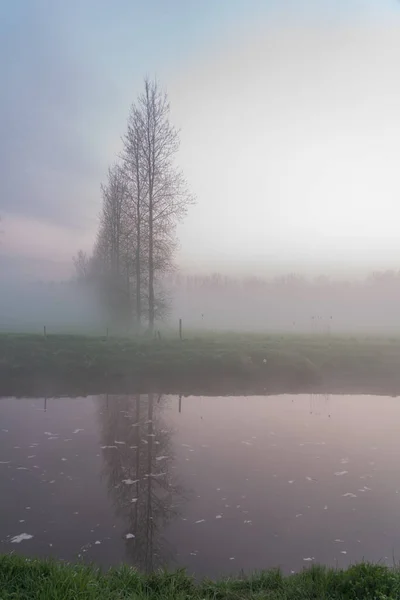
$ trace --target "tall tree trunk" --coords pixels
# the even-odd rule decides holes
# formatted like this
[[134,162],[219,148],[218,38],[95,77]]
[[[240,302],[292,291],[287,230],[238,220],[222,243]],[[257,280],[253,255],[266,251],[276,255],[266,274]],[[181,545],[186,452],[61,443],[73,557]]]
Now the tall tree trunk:
[[154,299],[154,259],[153,236],[153,211],[152,200],[150,200],[149,205],[149,329],[150,333],[153,333],[154,327],[155,312]]

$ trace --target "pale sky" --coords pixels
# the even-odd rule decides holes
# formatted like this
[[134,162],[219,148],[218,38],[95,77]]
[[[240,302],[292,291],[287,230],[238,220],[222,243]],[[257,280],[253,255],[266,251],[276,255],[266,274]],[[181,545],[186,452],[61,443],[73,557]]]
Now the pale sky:
[[0,10],[0,63],[3,75],[0,111],[2,122],[0,145],[0,214],[2,218],[1,258],[60,261],[68,271],[72,256],[81,247],[89,251],[94,240],[101,205],[100,184],[120,148],[130,104],[140,90],[143,75],[156,75],[170,95],[173,121],[181,130],[180,164],[198,200],[179,230],[181,246],[177,262],[185,269],[263,272],[280,271],[312,272],[363,271],[378,268],[398,268],[400,261],[400,173],[400,3],[395,0],[178,0],[141,3],[131,0],[73,0],[67,3],[56,0],[8,0]]

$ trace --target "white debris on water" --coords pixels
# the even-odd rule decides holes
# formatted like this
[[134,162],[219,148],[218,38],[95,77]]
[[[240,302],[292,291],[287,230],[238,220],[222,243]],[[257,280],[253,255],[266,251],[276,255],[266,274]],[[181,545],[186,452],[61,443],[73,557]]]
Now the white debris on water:
[[67,462],[67,458],[63,457],[62,459],[61,457],[61,461],[65,462],[66,460]]
[[244,524],[252,524],[252,520],[244,520]]
[[328,506],[326,504],[324,507],[324,510],[328,510]]
[[21,467],[17,467],[17,470],[30,470],[28,468],[20,466]]
[[125,535],[125,539],[131,539],[135,538],[135,535],[133,533],[129,533]]
[[136,503],[138,500],[138,498],[133,498],[132,500],[131,498],[131,503]]
[[8,464],[12,461],[0,461],[0,464]]
[[216,515],[216,517],[214,518],[218,519],[222,519],[222,515]]
[[46,439],[50,440],[56,440],[60,439],[56,436],[51,436]]
[[341,551],[341,553],[342,554],[346,555],[348,553],[346,552],[348,551],[345,550]]
[[81,428],[78,428],[74,430],[73,433],[74,434],[76,434],[85,430]]
[[306,557],[308,558],[303,558],[303,561],[309,562],[315,560],[315,557]]
[[336,477],[337,476],[342,476],[349,473],[347,472],[349,471],[339,471],[334,473]]
[[159,461],[164,460],[170,458],[167,456],[158,456],[160,457],[156,457],[156,461]]
[[95,545],[100,545],[101,543],[101,541],[97,540],[96,542],[95,540]]
[[295,480],[289,480],[288,482],[289,484],[293,484]]
[[59,434],[48,432],[44,432],[44,435],[48,436],[52,436],[55,437],[59,435]]
[[127,485],[132,485],[138,482],[139,480],[140,479],[133,480],[129,478],[127,479],[122,480],[122,484],[123,483]]
[[230,557],[229,560],[231,561],[235,560],[235,557]]
[[117,446],[113,445],[104,445],[106,446],[101,446],[101,449],[117,449]]
[[118,441],[114,440],[114,444],[120,445],[124,445],[127,443],[123,441]]
[[298,513],[297,515],[296,513],[296,518],[298,518],[304,515],[301,514],[303,513]]
[[10,541],[12,543],[21,543],[22,541],[29,540],[33,538],[33,535],[25,533],[23,533],[13,537]]
[[337,543],[344,543],[344,540],[339,539],[335,539],[334,542]]
[[195,524],[199,524],[205,522],[205,519],[199,519],[201,520],[197,520],[195,523]]
[[356,498],[357,496],[353,493],[348,492],[342,495],[343,497],[347,497]]
[[348,464],[349,462],[349,458],[342,458],[340,461],[341,464]]
[[243,445],[252,446],[253,444],[251,442],[247,441],[243,441],[241,442]]
[[25,522],[25,519],[21,519],[20,518],[19,523],[21,523]]
[[34,458],[36,455],[30,455],[26,458],[30,459]]

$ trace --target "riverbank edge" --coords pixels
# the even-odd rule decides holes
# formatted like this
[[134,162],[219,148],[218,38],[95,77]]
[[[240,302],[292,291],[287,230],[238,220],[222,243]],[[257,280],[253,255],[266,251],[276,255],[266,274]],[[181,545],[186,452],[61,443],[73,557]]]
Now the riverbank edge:
[[394,568],[366,563],[361,563],[343,570],[314,565],[299,573],[286,576],[278,569],[259,572],[249,576],[225,578],[218,581],[205,580],[197,582],[182,570],[174,572],[161,572],[145,575],[126,565],[103,572],[93,566],[75,565],[47,559],[26,558],[12,554],[0,555],[0,593],[2,600],[14,598],[49,600],[55,598],[89,600],[106,600],[128,598],[139,600],[212,600],[253,600],[265,598],[272,600],[308,600],[313,597],[322,600],[366,600],[370,599],[389,600],[400,597],[400,571]]
[[311,393],[400,395],[400,338],[364,338],[324,336],[291,336],[240,334],[218,334],[183,340],[175,339],[111,338],[65,335],[40,335],[0,334],[0,394],[19,396],[83,396],[92,394],[165,393],[188,395],[233,395],[301,393]]

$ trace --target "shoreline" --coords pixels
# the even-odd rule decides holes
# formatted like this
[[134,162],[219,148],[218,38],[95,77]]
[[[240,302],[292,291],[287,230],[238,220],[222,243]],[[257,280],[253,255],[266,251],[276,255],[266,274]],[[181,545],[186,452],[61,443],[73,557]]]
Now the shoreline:
[[54,560],[31,558],[8,554],[0,556],[0,582],[2,598],[46,599],[55,598],[79,598],[83,600],[110,600],[114,598],[127,598],[163,600],[219,600],[239,598],[243,600],[254,600],[258,598],[270,598],[276,600],[307,600],[314,598],[338,600],[344,598],[363,600],[370,598],[394,599],[400,596],[400,570],[386,566],[362,563],[343,569],[331,569],[316,565],[292,575],[284,575],[277,569],[259,572],[253,575],[222,578],[216,581],[206,580],[197,582],[183,570],[172,572],[161,571],[145,575],[126,565],[103,572],[93,566],[75,565]]
[[400,395],[400,338],[326,336],[291,336],[216,333],[185,340],[174,339],[150,340],[143,338],[112,338],[65,335],[51,335],[46,337],[38,335],[0,334],[0,394],[16,396],[80,396],[109,393],[114,394],[157,393],[189,395],[261,395],[307,393],[324,394],[368,394],[392,396]]

